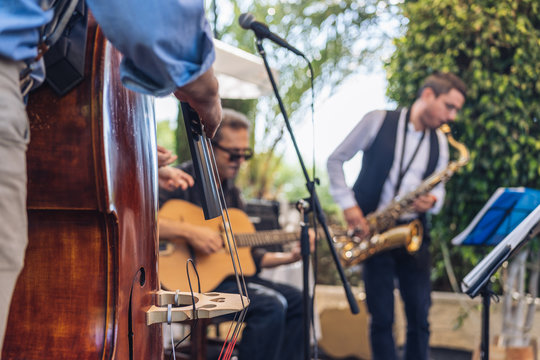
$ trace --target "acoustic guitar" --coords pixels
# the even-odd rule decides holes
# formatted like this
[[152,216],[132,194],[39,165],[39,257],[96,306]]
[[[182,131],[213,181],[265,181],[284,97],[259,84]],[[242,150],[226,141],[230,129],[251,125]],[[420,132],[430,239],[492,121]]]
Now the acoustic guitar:
[[[205,220],[202,208],[183,200],[174,199],[166,202],[157,214],[160,219],[167,219],[207,227],[221,233],[224,246],[220,251],[208,255],[195,252],[184,239],[179,238],[168,241],[160,241],[159,260],[159,276],[163,288],[169,290],[190,291],[186,267],[186,262],[190,257],[194,260],[201,284],[201,292],[207,292],[213,290],[227,277],[234,274],[228,249],[225,232],[221,218]],[[251,247],[278,244],[283,244],[299,240],[300,234],[278,230],[262,231],[256,231],[247,214],[241,210],[229,207],[228,214],[238,249],[238,254],[244,276],[250,276],[256,274],[256,267],[251,254]],[[194,291],[198,291],[196,274],[190,270],[190,279]]]

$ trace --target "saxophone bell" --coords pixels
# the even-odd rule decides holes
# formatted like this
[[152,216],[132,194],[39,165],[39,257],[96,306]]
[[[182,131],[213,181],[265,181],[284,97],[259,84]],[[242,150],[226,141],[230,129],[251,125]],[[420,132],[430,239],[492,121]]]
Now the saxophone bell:
[[420,221],[417,219],[407,225],[409,229],[409,234],[407,238],[405,246],[408,252],[412,254],[419,250],[422,243],[423,235],[423,227]]
[[355,265],[380,252],[404,246],[409,253],[415,253],[421,247],[423,236],[423,227],[420,220],[416,219],[410,223],[394,227],[384,233],[366,237],[355,237],[343,236],[336,238],[336,246],[343,262],[346,267]]

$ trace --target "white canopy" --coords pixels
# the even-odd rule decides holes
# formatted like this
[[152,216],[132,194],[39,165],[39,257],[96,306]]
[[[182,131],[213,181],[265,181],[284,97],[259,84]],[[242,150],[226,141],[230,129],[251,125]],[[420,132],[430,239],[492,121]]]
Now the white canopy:
[[[216,52],[216,59],[214,65],[214,70],[218,79],[220,88],[220,94],[222,98],[237,99],[247,99],[256,98],[271,93],[272,89],[262,58],[254,55],[218,40],[214,39],[214,43]],[[273,75],[277,83],[277,72],[272,68]]]
[[[220,97],[228,99],[253,99],[261,96],[271,94],[272,88],[265,68],[261,58],[218,40],[214,40],[216,55],[216,59],[214,63],[214,70],[219,82]],[[176,119],[178,108],[178,100],[172,95],[160,98],[155,98],[155,114],[157,121]],[[272,68],[273,77],[278,81],[277,72]]]

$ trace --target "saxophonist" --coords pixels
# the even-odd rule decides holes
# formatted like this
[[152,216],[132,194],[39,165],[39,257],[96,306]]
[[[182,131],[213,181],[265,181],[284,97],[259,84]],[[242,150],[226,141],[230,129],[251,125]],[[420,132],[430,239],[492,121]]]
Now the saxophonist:
[[[452,73],[434,73],[425,79],[412,106],[394,111],[375,110],[366,114],[345,139],[328,158],[327,167],[330,178],[330,192],[342,210],[349,228],[358,230],[369,237],[369,227],[364,215],[384,207],[397,196],[405,194],[417,188],[429,175],[447,167],[449,155],[447,139],[438,128],[443,124],[454,121],[465,100],[467,88],[463,81]],[[428,314],[431,301],[429,232],[426,228],[425,212],[437,213],[441,209],[445,194],[444,185],[439,183],[430,193],[419,196],[413,204],[414,212],[402,215],[399,219],[399,225],[419,218],[424,226],[424,239],[418,252],[410,254],[402,247],[374,254],[364,262],[363,273],[368,311],[371,315],[370,336],[372,360],[396,360],[396,350],[392,332],[394,317],[394,287],[398,285],[404,305],[407,322],[407,333],[404,360],[427,360],[429,349],[429,331]],[[362,165],[359,176],[351,190],[346,184],[342,164],[356,155],[359,151],[363,152]]]

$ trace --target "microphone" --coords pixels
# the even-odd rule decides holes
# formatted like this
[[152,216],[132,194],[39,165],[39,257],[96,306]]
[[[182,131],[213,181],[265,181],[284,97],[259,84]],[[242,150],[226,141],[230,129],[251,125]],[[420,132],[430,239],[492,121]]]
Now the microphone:
[[244,13],[239,16],[239,23],[241,27],[247,30],[251,29],[255,32],[256,36],[260,38],[266,38],[300,56],[304,57],[304,54],[297,49],[292,46],[285,40],[275,34],[271,32],[266,24],[256,21],[253,15],[249,13]]

